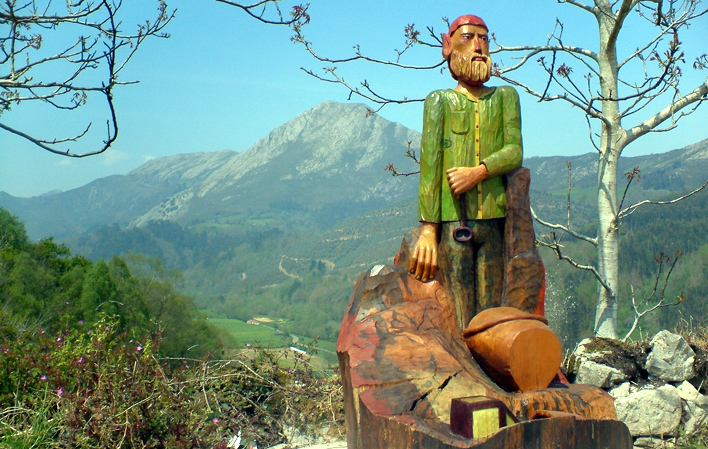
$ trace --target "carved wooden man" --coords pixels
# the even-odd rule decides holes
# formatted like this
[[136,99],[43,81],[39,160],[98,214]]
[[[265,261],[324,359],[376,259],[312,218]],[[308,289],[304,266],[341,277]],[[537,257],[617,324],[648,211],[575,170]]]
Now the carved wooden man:
[[[409,271],[424,282],[434,278],[439,267],[447,289],[452,296],[460,329],[464,329],[472,317],[482,310],[500,305],[504,278],[503,237],[506,196],[504,175],[522,166],[521,120],[518,94],[511,86],[489,87],[484,84],[490,79],[492,66],[489,50],[488,28],[482,19],[473,15],[465,15],[456,19],[443,37],[443,56],[448,62],[451,75],[458,83],[455,88],[433,92],[425,99],[423,133],[421,147],[421,169],[419,193],[419,217],[421,233],[411,256]],[[453,239],[453,232],[461,220],[460,199],[465,202],[466,213],[473,235],[470,241],[462,243]]]

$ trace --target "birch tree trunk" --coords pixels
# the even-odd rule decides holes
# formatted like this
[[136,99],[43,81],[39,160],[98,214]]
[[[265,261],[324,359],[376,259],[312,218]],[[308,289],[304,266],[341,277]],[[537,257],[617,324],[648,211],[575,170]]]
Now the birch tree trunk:
[[599,11],[596,15],[598,22],[600,45],[598,56],[602,102],[602,119],[600,145],[600,158],[598,162],[598,179],[597,198],[598,214],[597,257],[598,271],[605,281],[605,285],[598,283],[598,295],[594,331],[595,336],[611,338],[617,338],[617,321],[619,249],[617,222],[617,177],[618,161],[622,149],[620,145],[622,137],[621,116],[617,100],[618,84],[618,65],[616,49],[616,43],[619,27],[617,14],[612,12],[612,6],[605,0],[596,0],[596,7]]
[[616,185],[617,171],[617,158],[610,147],[608,156],[603,156],[599,162],[598,185],[598,246],[597,250],[598,258],[598,271],[605,280],[605,285],[598,283],[598,295],[595,320],[594,333],[598,337],[617,338],[617,295],[619,258],[618,235],[615,219],[615,212],[617,197]]

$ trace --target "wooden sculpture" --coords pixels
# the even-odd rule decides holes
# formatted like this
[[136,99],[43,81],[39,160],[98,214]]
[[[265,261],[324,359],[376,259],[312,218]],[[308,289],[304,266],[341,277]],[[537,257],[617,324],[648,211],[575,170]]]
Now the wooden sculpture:
[[419,228],[406,234],[393,266],[378,265],[360,276],[340,330],[337,349],[344,389],[348,449],[446,449],[450,448],[509,449],[551,448],[556,449],[630,449],[633,443],[627,427],[616,419],[612,397],[597,387],[559,382],[560,344],[543,319],[544,268],[536,247],[528,199],[530,173],[521,167],[522,155],[521,128],[518,94],[512,87],[486,87],[491,71],[487,25],[478,16],[466,15],[455,20],[443,38],[443,53],[458,87],[431,93],[425,101],[419,197]]

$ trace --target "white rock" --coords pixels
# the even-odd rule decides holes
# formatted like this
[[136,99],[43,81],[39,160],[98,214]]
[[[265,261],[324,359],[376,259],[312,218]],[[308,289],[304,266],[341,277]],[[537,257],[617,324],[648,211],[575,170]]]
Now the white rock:
[[681,420],[682,404],[677,388],[670,385],[664,385],[658,388],[647,388],[631,393],[627,396],[616,399],[615,404],[618,419],[624,422],[628,427],[632,436],[646,436],[675,435],[678,429]]
[[629,396],[632,392],[636,391],[636,387],[635,387],[629,382],[624,382],[616,387],[609,390],[608,393],[616,400],[623,397]]
[[684,423],[684,429],[687,434],[692,434],[704,427],[708,419],[708,398],[704,396],[688,381],[683,381],[677,388],[679,395],[683,401]]
[[589,338],[585,338],[579,343],[578,344],[572,354],[576,356],[574,357],[581,357],[587,353],[587,347],[593,340]]
[[615,368],[595,362],[591,360],[584,359],[580,361],[575,381],[577,383],[588,384],[603,388],[608,388],[627,380],[628,376],[621,371]]
[[695,376],[694,363],[695,353],[681,336],[665,330],[656,334],[651,341],[652,349],[647,358],[646,369],[649,372],[650,376],[669,381],[681,381],[690,379]]
[[580,366],[582,362],[588,360],[589,351],[587,350],[587,346],[593,342],[593,339],[589,338],[585,338],[579,343],[578,343],[573,352],[574,360],[573,366],[569,366],[570,370],[577,373]]

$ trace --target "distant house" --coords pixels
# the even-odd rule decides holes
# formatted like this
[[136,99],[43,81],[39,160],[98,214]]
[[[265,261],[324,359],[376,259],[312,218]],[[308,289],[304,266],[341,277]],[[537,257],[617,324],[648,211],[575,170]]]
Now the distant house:
[[260,325],[261,323],[259,321],[252,319],[247,321],[247,324],[254,325]]

